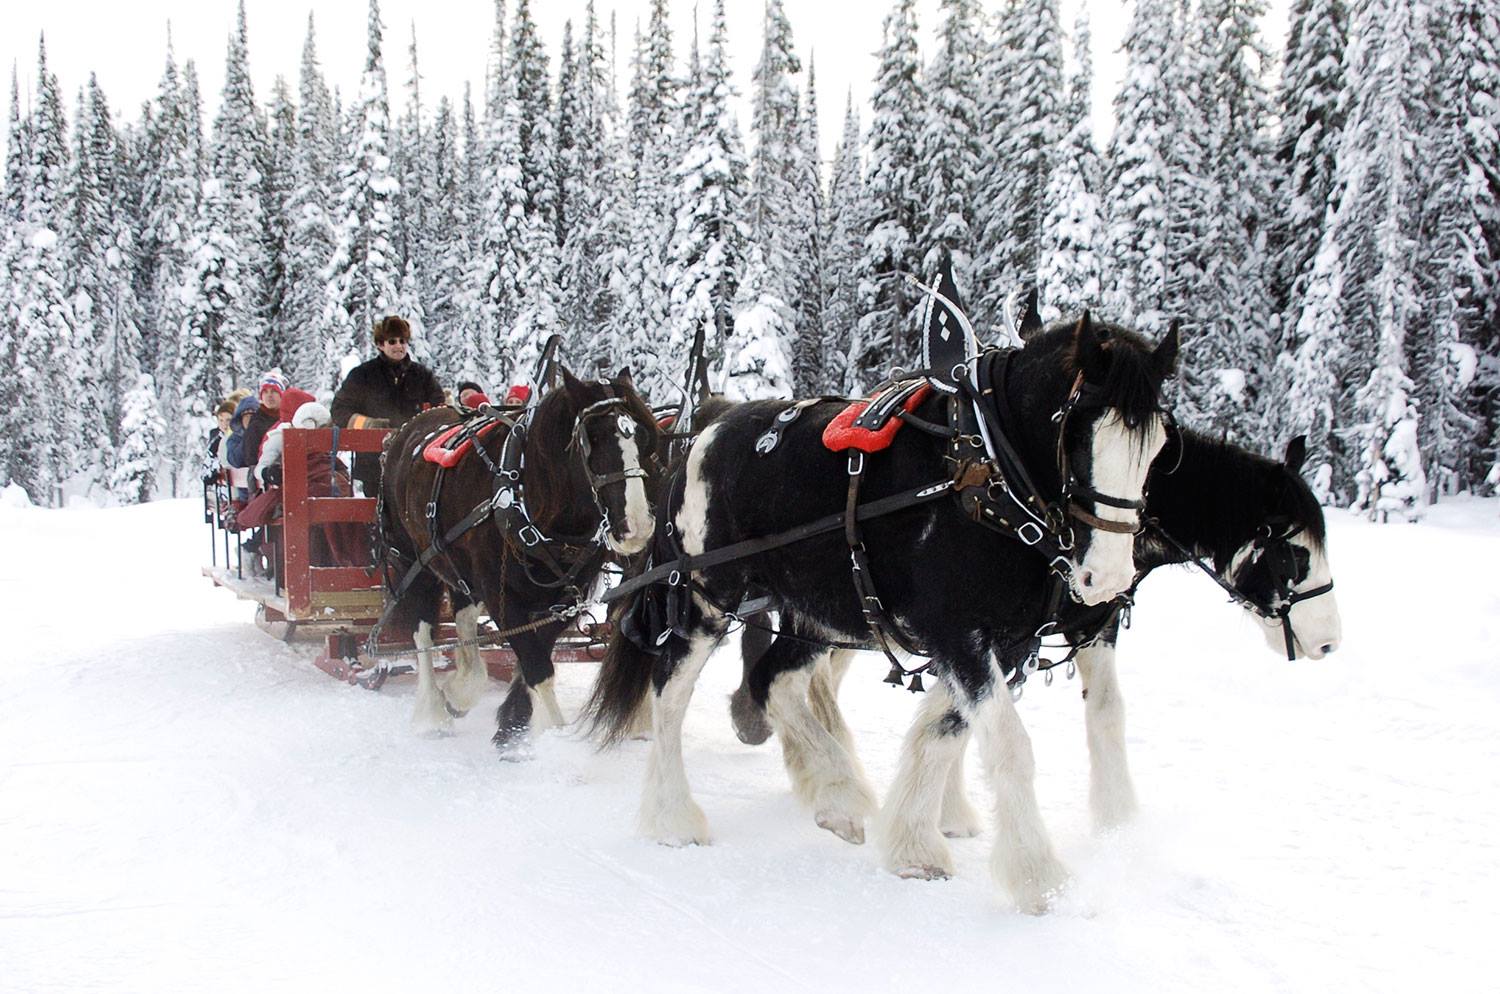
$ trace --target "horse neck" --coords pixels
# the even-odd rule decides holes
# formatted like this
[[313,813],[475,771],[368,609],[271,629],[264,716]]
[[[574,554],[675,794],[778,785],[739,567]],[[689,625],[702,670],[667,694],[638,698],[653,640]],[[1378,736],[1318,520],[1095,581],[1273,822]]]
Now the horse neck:
[[[1214,441],[1187,430],[1181,432],[1182,456],[1174,471],[1152,473],[1147,500],[1148,514],[1157,520],[1164,531],[1198,557],[1210,556],[1221,569],[1266,521],[1281,510],[1275,506],[1274,474],[1277,464],[1225,442]],[[1182,562],[1184,557],[1169,548],[1162,557],[1165,562]],[[1171,461],[1172,453],[1167,451],[1162,460]]]
[[[527,433],[524,443],[524,464],[530,474],[545,472],[549,469],[560,470],[561,493],[552,495],[554,499],[548,513],[540,516],[545,519],[534,522],[545,532],[551,530],[569,534],[581,534],[592,531],[597,524],[597,511],[582,463],[584,457],[581,449],[574,445],[571,433],[565,438],[543,438],[534,430]],[[575,410],[566,420],[571,424],[578,414]],[[537,508],[528,506],[536,514]],[[523,486],[529,484],[523,477]]]

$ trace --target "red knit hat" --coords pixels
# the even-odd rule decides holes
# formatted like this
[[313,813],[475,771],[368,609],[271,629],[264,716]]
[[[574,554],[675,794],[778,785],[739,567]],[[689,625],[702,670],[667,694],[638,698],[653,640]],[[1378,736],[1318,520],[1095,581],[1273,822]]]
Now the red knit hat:
[[281,422],[290,423],[299,408],[304,404],[313,402],[317,399],[309,392],[296,388],[291,388],[284,391],[279,412]]
[[510,386],[505,395],[503,403],[506,406],[523,406],[529,402],[531,395],[531,387],[524,384]]
[[279,368],[273,368],[263,375],[259,384],[257,395],[267,389],[271,389],[280,394],[287,390],[287,379]]

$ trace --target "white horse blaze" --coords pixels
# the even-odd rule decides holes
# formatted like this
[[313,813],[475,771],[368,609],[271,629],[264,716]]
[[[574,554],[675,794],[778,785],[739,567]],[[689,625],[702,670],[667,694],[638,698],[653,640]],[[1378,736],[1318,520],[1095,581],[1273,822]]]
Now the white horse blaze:
[[[626,555],[632,555],[641,551],[651,537],[653,520],[652,512],[645,492],[644,479],[638,475],[627,475],[624,481],[624,503],[625,507],[623,527],[613,522],[606,535],[606,543],[613,551]],[[637,443],[633,437],[619,436],[617,440],[620,446],[622,469],[627,474],[639,473],[642,467]]]
[[[1299,657],[1319,659],[1338,648],[1342,636],[1341,619],[1334,592],[1330,590],[1323,594],[1302,600],[1293,605],[1289,615],[1295,640],[1294,647]],[[1293,588],[1294,592],[1309,590],[1328,584],[1331,579],[1331,570],[1325,550],[1318,549],[1303,533],[1291,537],[1292,544],[1309,550],[1309,575]],[[1282,624],[1276,619],[1258,618],[1268,646],[1279,654],[1285,652],[1285,638]]]
[[[1137,441],[1136,432],[1126,426],[1116,412],[1111,411],[1097,420],[1091,446],[1092,464],[1089,486],[1098,493],[1128,501],[1141,501],[1150,465],[1165,443],[1166,435],[1161,417],[1152,417],[1145,441]],[[1103,603],[1128,589],[1136,574],[1133,553],[1134,535],[1092,529],[1084,560],[1075,563],[1075,575],[1089,577],[1087,585],[1074,579],[1074,592],[1082,602],[1089,605]],[[1132,523],[1136,522],[1136,512],[1096,502],[1093,514],[1105,520]]]

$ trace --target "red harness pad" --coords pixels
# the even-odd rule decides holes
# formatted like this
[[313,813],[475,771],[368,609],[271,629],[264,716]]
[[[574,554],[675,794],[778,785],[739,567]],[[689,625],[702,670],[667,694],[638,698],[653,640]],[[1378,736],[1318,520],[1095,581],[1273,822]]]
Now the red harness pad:
[[[836,452],[852,449],[867,453],[874,453],[889,447],[903,422],[900,418],[894,416],[879,430],[871,430],[855,427],[854,422],[868,407],[869,401],[856,401],[839,413],[827,426],[822,436],[823,443],[827,449]],[[924,382],[902,405],[902,410],[912,412],[931,394],[931,385]]]
[[502,422],[497,419],[482,427],[473,437],[466,439],[455,448],[447,448],[448,442],[466,426],[463,422],[454,425],[437,436],[423,450],[424,460],[447,469],[453,468],[465,457],[472,448],[475,441],[482,438]]

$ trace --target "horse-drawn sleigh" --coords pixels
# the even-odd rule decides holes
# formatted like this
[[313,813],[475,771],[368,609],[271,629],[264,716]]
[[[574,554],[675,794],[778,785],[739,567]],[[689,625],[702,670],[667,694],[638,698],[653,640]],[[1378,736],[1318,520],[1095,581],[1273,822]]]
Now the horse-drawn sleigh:
[[[417,418],[386,441],[381,498],[359,508],[383,533],[386,599],[375,605],[379,571],[336,571],[274,609],[297,621],[311,604],[379,629],[388,621],[414,633],[419,689],[414,724],[441,731],[472,704],[487,675],[474,648],[482,610],[514,646],[516,672],[497,717],[496,745],[508,755],[532,732],[563,721],[551,691],[554,641],[593,598],[606,552],[626,559],[645,550],[613,593],[616,623],[589,706],[592,731],[607,744],[649,727],[652,743],[640,820],[646,835],[671,844],[707,842],[707,820],[691,795],[683,763],[681,726],[698,672],[734,622],[775,615],[763,653],[748,658],[735,721],[757,716],[777,733],[794,789],[826,830],[858,843],[878,808],[821,669],[831,653],[878,648],[892,660],[892,681],[924,671],[937,683],[906,739],[906,754],[880,819],[885,865],[904,875],[941,876],[951,871],[942,835],[975,833],[978,825],[953,776],[971,729],[977,730],[996,803],[995,873],[1026,910],[1041,910],[1064,877],[1036,808],[1032,751],[1011,697],[1028,674],[1046,666],[1038,654],[1045,635],[1065,636],[1084,678],[1096,819],[1112,825],[1133,809],[1112,650],[1122,614],[1144,572],[1167,562],[1198,562],[1294,656],[1323,656],[1339,642],[1320,510],[1298,475],[1299,447],[1291,446],[1284,466],[1175,430],[1161,396],[1176,361],[1176,329],[1155,347],[1127,330],[1082,319],[1044,329],[1032,317],[1022,346],[980,349],[953,306],[965,333],[957,362],[934,355],[910,383],[892,383],[863,408],[830,398],[733,404],[708,424],[684,424],[681,449],[670,459],[656,420],[627,377],[587,384],[568,375],[523,420],[487,421],[444,408]],[[456,671],[444,686],[433,675],[440,605],[446,596],[454,610]],[[466,436],[474,455],[445,468],[423,457],[438,438]],[[315,503],[303,519],[309,527],[354,515]],[[287,447],[289,455],[326,442],[326,434]]]

